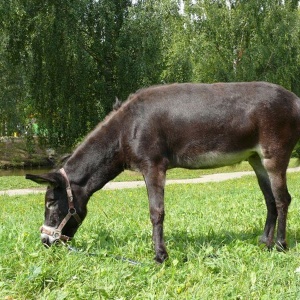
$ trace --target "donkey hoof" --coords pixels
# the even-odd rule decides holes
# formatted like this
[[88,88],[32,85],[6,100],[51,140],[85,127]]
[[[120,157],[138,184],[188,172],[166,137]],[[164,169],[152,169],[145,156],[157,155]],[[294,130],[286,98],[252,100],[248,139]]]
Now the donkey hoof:
[[274,243],[272,239],[270,239],[264,235],[262,236],[261,236],[259,240],[259,244],[263,246],[261,247],[265,247],[268,251],[272,251],[274,247]]
[[276,243],[276,247],[277,251],[282,252],[286,252],[284,251],[288,250],[288,247],[286,242],[285,241],[283,242],[277,241]]
[[268,238],[264,235],[261,235],[263,236],[260,236],[259,241],[260,244],[265,244],[266,246],[268,242]]
[[164,253],[160,253],[155,256],[154,260],[158,263],[162,263],[166,260],[168,259],[168,255],[165,251]]

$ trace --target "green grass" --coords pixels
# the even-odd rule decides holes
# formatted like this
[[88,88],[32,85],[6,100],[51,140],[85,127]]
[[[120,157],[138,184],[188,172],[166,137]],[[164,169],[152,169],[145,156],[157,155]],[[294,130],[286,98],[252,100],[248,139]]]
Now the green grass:
[[25,179],[25,177],[21,176],[0,176],[0,190],[18,189],[27,188],[32,188],[41,187],[41,186],[31,181]]
[[[236,172],[245,171],[252,171],[252,169],[248,162],[243,162],[233,166],[229,166],[215,169],[211,169],[201,170],[202,169],[194,170],[190,170],[178,168],[168,170],[167,175],[167,179],[183,179],[196,178],[200,177],[204,175],[218,173]],[[26,180],[24,176],[0,176],[0,190],[16,189],[27,188],[32,188],[39,187],[39,185],[29,180]],[[119,182],[124,181],[132,181],[143,180],[142,175],[137,172],[129,171],[125,171],[115,178],[114,180]],[[297,164],[297,159],[291,159],[289,166],[294,168]],[[30,173],[31,171],[27,171]]]
[[[242,171],[246,171],[253,170],[247,162],[243,162],[237,165],[219,168],[218,169],[196,170],[190,170],[178,168],[168,170],[167,175],[167,179],[182,179],[197,178],[207,174]],[[14,189],[23,188],[32,188],[40,186],[32,181],[26,180],[24,176],[0,176],[0,190]],[[144,180],[141,174],[137,172],[131,171],[126,171],[122,173],[113,180],[118,182],[127,181],[133,181]],[[34,171],[28,171],[28,173],[34,173]]]
[[[167,179],[185,179],[196,178],[200,177],[204,175],[219,173],[241,172],[242,171],[253,171],[252,167],[250,166],[248,162],[244,161],[235,165],[229,166],[213,169],[203,169],[191,170],[179,168],[172,169],[168,170],[167,175]],[[114,181],[128,181],[143,180],[142,176],[139,173],[130,171],[125,171],[117,177]],[[295,158],[291,158],[289,165],[289,167],[295,167],[299,165],[299,161]]]
[[[289,213],[288,230],[290,249],[287,253],[269,252],[258,245],[258,238],[264,226],[266,209],[255,178],[250,176],[240,179],[217,183],[190,185],[172,185],[166,187],[166,205],[165,238],[170,257],[166,263],[158,266],[153,260],[154,255],[151,240],[151,229],[146,192],[144,188],[113,191],[99,191],[91,199],[88,205],[89,213],[77,234],[73,245],[82,252],[69,252],[65,247],[53,247],[47,250],[40,244],[38,228],[43,222],[43,195],[0,197],[0,299],[127,299],[300,299],[300,274],[296,271],[300,266],[300,223],[299,219],[300,203],[299,174],[289,174],[289,188],[293,198]],[[136,265],[115,258],[120,256],[140,262]]]

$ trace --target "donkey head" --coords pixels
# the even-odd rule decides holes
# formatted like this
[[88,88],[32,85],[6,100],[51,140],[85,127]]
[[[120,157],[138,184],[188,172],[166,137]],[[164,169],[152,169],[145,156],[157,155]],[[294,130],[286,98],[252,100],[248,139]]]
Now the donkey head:
[[41,228],[41,239],[43,244],[47,247],[59,241],[63,241],[64,242],[72,239],[82,221],[86,215],[86,207],[81,205],[78,200],[76,193],[73,194],[69,181],[64,169],[58,171],[40,175],[35,175],[27,174],[25,178],[41,184],[47,184],[48,186],[45,197],[45,218],[43,226]]

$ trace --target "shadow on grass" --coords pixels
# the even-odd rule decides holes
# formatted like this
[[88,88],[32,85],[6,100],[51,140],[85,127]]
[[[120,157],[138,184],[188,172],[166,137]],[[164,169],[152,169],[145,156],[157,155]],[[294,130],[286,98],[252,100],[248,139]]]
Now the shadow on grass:
[[[259,245],[259,238],[262,231],[258,230],[252,230],[245,232],[240,232],[224,230],[224,231],[213,232],[193,234],[183,231],[175,231],[170,233],[165,236],[166,245],[169,250],[173,250],[184,253],[189,249],[188,251],[197,252],[207,246],[211,246],[217,248],[225,245],[229,245],[235,241],[248,241],[249,244],[255,245]],[[144,247],[149,248],[149,243],[151,246],[151,235],[148,233],[139,233],[134,231],[126,232],[126,235],[115,235],[114,232],[110,232],[107,230],[101,230],[99,233],[91,235],[87,240],[77,239],[77,245],[82,249],[89,249],[94,252],[101,251],[105,251],[109,253],[115,252],[130,246],[134,248],[142,248]]]
[[243,241],[248,240],[252,241],[252,240],[257,238],[262,232],[258,230],[254,231],[253,230],[245,232],[238,232],[234,231],[222,230],[223,231],[213,232],[211,231],[207,233],[192,234],[182,231],[178,231],[170,234],[167,238],[169,238],[169,243],[172,242],[194,245],[201,245],[209,243],[209,244],[217,246],[218,245],[230,244],[232,241],[239,240]]
[[[204,259],[208,257],[212,258],[217,251],[225,246],[237,250],[242,247],[251,249],[254,245],[258,249],[263,249],[267,250],[265,246],[261,244],[259,240],[262,233],[262,229],[255,228],[247,231],[233,231],[224,229],[216,232],[212,231],[208,232],[191,233],[184,231],[174,231],[165,235],[165,239],[168,252],[172,253],[171,257],[179,259],[183,263],[200,255]],[[103,230],[88,240],[79,240],[78,246],[84,251],[96,253],[96,255],[103,253],[108,256],[117,255],[122,255],[123,251],[132,255],[140,251],[151,260],[154,255],[151,236],[149,233],[128,232],[123,236],[115,234],[106,230]],[[296,247],[297,243],[296,237],[300,237],[300,230],[288,232],[290,237],[289,242],[289,249]]]
[[202,249],[209,247],[212,247],[216,249],[221,248],[226,245],[229,246],[234,246],[238,242],[241,244],[248,245],[246,244],[252,245],[259,246],[260,244],[259,240],[263,230],[255,229],[241,232],[237,231],[232,231],[224,229],[216,232],[212,231],[208,232],[201,232],[194,234],[182,231],[173,232],[168,236],[166,238],[169,249],[173,249],[183,253],[187,251],[188,248],[190,252],[198,253]]

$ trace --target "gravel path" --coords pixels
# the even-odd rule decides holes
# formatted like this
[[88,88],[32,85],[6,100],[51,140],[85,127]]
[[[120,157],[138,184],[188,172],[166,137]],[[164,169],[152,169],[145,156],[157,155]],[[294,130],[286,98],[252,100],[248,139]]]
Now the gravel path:
[[[247,175],[254,175],[254,171],[247,171],[243,172],[221,173],[205,175],[199,178],[189,179],[171,179],[166,181],[166,185],[175,184],[184,184],[188,183],[191,184],[213,182],[219,182],[231,179],[240,178]],[[135,188],[140,187],[144,187],[145,185],[144,181],[131,181],[127,182],[109,182],[102,188],[107,190],[122,189]],[[45,187],[40,188],[24,189],[19,189],[0,191],[0,196],[3,195],[11,196],[18,195],[36,194],[45,192]],[[300,167],[295,167],[297,168],[292,168],[288,169],[288,172],[300,172]]]

